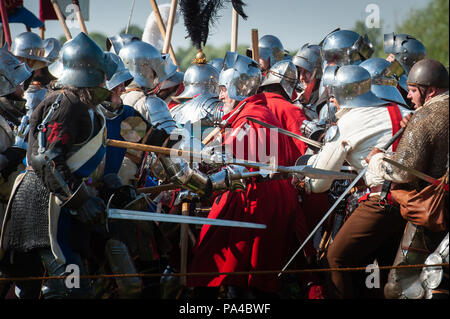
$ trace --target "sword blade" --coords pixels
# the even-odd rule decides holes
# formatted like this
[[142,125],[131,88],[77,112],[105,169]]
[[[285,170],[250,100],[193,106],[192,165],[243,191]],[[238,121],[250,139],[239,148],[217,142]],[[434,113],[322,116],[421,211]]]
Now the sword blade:
[[277,129],[280,132],[288,136],[295,138],[304,142],[312,146],[316,147],[320,149],[323,147],[322,143],[316,141],[302,136],[275,126],[258,120],[250,117],[247,117],[248,120],[258,124],[264,127],[269,128]]
[[260,229],[267,229],[267,226],[263,224],[252,223],[248,222],[242,222],[230,220],[217,219],[201,217],[189,216],[166,214],[155,213],[151,212],[139,211],[135,211],[120,209],[108,209],[108,218],[115,219],[120,219],[142,221],[155,221],[176,223],[189,224],[197,224],[202,225],[207,224],[215,226],[221,226],[236,227]]
[[419,178],[425,181],[435,185],[438,185],[442,182],[426,174],[412,168],[407,167],[400,163],[389,158],[383,158],[383,160],[401,169],[406,171]]
[[352,182],[347,188],[339,197],[319,222],[317,225],[304,241],[302,244],[290,259],[278,275],[278,277],[280,277],[282,273],[289,265],[297,255],[303,248],[305,245],[313,236],[319,228],[325,221],[328,217],[347,194],[364,175],[368,169],[367,165]]

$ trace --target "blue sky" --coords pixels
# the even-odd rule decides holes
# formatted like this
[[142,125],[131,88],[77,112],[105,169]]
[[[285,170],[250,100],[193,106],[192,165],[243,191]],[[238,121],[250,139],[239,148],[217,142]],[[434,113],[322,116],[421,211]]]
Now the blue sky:
[[[366,7],[371,4],[377,5],[380,11],[382,33],[395,32],[395,24],[403,21],[407,13],[413,8],[424,8],[430,0],[315,0],[243,0],[247,5],[244,9],[249,18],[245,21],[239,18],[238,35],[238,44],[251,45],[251,29],[256,28],[260,37],[265,34],[272,34],[278,36],[286,49],[293,51],[299,49],[305,43],[318,43],[328,33],[338,27],[342,29],[349,29],[353,27],[356,20],[365,20],[370,13],[366,13]],[[90,0],[90,19],[86,23],[88,32],[101,32],[108,36],[116,35],[127,24],[133,0]],[[231,4],[227,4],[226,8],[222,9],[217,24],[211,28],[207,44],[216,45],[222,45],[230,42],[231,36]],[[131,23],[138,25],[143,28],[148,17],[152,10],[149,0],[135,0]],[[182,17],[173,29],[172,44],[174,48],[191,46],[189,40],[185,38],[186,33]],[[63,33],[62,27],[57,20],[46,21],[46,37],[54,37],[59,38]],[[24,0],[24,6],[39,17],[39,0]],[[10,24],[10,30],[13,38],[20,33],[26,31],[24,24]],[[73,36],[80,32],[80,28],[70,28]],[[157,0],[157,4],[170,3],[170,0]],[[34,32],[39,33],[37,28]]]

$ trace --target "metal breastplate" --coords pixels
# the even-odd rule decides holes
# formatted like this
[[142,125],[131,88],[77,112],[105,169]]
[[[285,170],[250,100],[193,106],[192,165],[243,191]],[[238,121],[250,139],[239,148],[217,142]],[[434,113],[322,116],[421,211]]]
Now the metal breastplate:
[[203,127],[212,127],[216,125],[221,119],[223,115],[222,104],[220,100],[216,96],[210,95],[201,95],[188,101],[182,105],[176,108],[172,113],[173,119],[179,124],[184,125],[188,122],[194,124],[200,122]]

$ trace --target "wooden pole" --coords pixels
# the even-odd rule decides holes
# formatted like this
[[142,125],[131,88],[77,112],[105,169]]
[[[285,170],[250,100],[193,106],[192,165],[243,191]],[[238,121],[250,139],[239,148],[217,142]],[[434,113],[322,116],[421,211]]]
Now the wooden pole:
[[[188,225],[186,224],[181,224],[180,227],[180,249],[181,255],[180,268],[180,272],[182,273],[186,273],[187,271],[187,265],[188,243]],[[189,203],[182,202],[182,215],[184,216],[188,216],[189,214]],[[186,276],[182,276],[180,279],[180,284],[184,286],[186,285]]]
[[238,14],[237,12],[233,7],[232,12],[232,21],[231,40],[231,46],[230,50],[231,52],[235,52],[237,51],[237,47],[238,23]]
[[40,35],[41,39],[43,39],[44,41],[45,37],[45,23],[40,29]]
[[251,30],[252,48],[252,59],[259,63],[259,44],[258,33],[258,29],[253,29]]
[[80,8],[78,0],[72,0],[72,4],[74,5],[75,13],[76,15],[82,31],[84,33],[87,35],[88,33]]
[[163,48],[162,53],[167,54],[169,51],[173,29],[174,24],[175,20],[177,5],[178,5],[178,1],[176,0],[172,0],[167,26],[166,35],[164,40],[164,44]]
[[6,42],[8,43],[8,49],[10,50],[12,45],[12,41],[11,36],[8,19],[8,17],[4,0],[0,0],[0,9],[2,21],[3,29],[4,34]]
[[[161,34],[164,39],[166,38],[166,31],[164,23],[160,14],[159,9],[157,5],[155,0],[150,0],[151,5],[156,18],[157,24]],[[170,45],[169,49],[170,55],[174,64],[178,66],[178,63],[176,59],[175,54],[171,45]]]
[[72,38],[71,34],[69,30],[65,21],[65,18],[56,0],[51,0],[51,2],[55,11],[56,14],[62,26],[67,40],[71,40]]

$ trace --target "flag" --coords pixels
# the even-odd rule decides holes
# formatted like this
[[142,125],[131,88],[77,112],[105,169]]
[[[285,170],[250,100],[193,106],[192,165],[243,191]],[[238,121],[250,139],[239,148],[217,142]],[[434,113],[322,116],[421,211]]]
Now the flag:
[[[3,0],[7,13],[9,23],[21,23],[25,24],[28,28],[35,28],[42,27],[43,23],[30,11],[23,6],[23,0]],[[1,23],[1,17],[0,20]]]
[[[39,14],[39,18],[43,23],[47,20],[56,20],[58,19],[52,4],[50,0],[39,0],[40,6]],[[62,13],[66,19],[70,19],[74,14],[74,10],[71,6],[72,4],[72,0],[58,0],[57,3],[58,3]],[[89,21],[89,0],[79,0],[79,5],[84,21]]]

